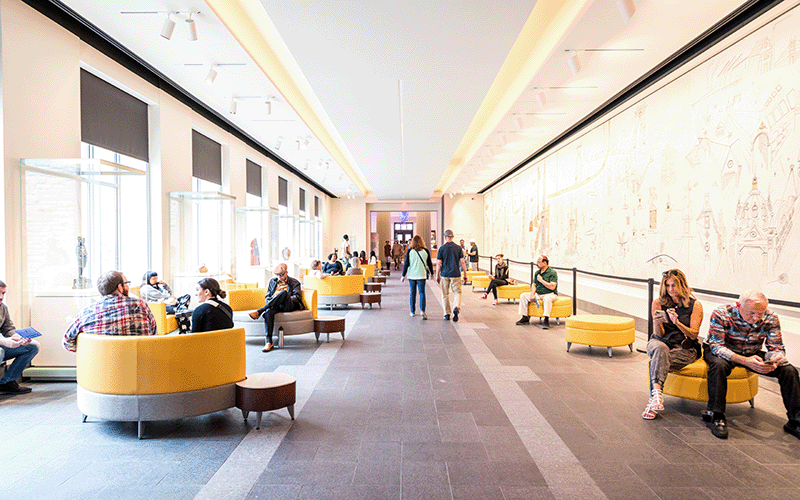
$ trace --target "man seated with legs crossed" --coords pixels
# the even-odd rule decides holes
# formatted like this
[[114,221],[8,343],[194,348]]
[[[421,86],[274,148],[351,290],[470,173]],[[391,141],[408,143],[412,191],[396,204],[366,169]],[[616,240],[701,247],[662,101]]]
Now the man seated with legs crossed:
[[549,260],[547,256],[541,255],[537,260],[537,265],[538,269],[534,275],[534,282],[531,286],[531,292],[521,294],[519,302],[519,312],[522,318],[515,323],[518,325],[529,324],[528,306],[532,299],[538,303],[543,303],[543,315],[544,321],[542,327],[544,329],[549,329],[549,318],[552,308],[553,303],[557,297],[557,273],[553,268],[549,267]]
[[[707,410],[703,412],[703,420],[711,423],[712,435],[727,440],[728,434],[725,413],[727,386],[727,377],[735,366],[739,365],[759,374],[777,378],[789,421],[784,426],[784,431],[800,439],[800,384],[797,369],[786,360],[779,319],[775,314],[768,310],[768,300],[763,293],[756,291],[745,291],[734,306],[719,306],[711,316],[707,343],[704,347],[704,359],[708,365],[708,392],[709,396]],[[762,350],[762,343],[766,348],[766,352]]]
[[266,343],[263,352],[270,352],[273,348],[272,340],[275,315],[280,312],[289,312],[303,310],[304,306],[302,299],[302,288],[300,282],[296,279],[289,277],[285,262],[277,265],[274,271],[275,276],[270,281],[267,288],[266,302],[265,306],[256,311],[250,313],[251,318],[256,319],[264,314],[265,319]]
[[4,302],[7,287],[4,282],[0,280],[0,361],[14,360],[12,364],[8,367],[0,380],[0,394],[24,394],[33,391],[30,387],[19,386],[16,380],[21,376],[23,371],[38,353],[40,346],[38,342],[29,338],[20,336],[15,330],[15,326],[10,316],[10,312]]

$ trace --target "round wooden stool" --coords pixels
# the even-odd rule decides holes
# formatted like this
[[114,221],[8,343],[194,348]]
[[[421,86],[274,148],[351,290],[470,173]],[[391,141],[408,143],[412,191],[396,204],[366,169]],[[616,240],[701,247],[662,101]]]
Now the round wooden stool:
[[372,309],[372,304],[377,303],[381,308],[381,294],[378,292],[368,292],[360,294],[360,301],[363,309],[365,304],[369,304]]
[[257,373],[248,375],[246,379],[236,383],[236,407],[242,410],[244,420],[246,421],[250,411],[257,411],[257,426],[259,430],[263,411],[271,411],[283,408],[287,409],[292,420],[294,420],[294,406],[296,399],[296,379],[290,375],[279,373],[272,372],[268,373]]
[[319,336],[321,333],[325,333],[327,337],[325,342],[329,342],[330,334],[332,332],[341,332],[343,341],[345,338],[345,317],[329,316],[321,316],[314,319],[314,331],[317,341],[319,340]]
[[365,291],[368,292],[381,292],[382,288],[382,284],[380,283],[375,282],[375,283],[371,282],[369,283],[365,283]]

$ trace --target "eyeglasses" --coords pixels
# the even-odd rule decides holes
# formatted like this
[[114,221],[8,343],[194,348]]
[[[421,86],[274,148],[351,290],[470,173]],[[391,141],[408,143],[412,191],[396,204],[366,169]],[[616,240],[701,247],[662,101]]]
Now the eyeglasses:
[[677,269],[673,269],[671,270],[665,271],[662,273],[662,277],[665,278],[669,276],[678,276],[679,271]]
[[130,281],[125,281],[120,284],[127,285],[128,285],[132,282]]
[[275,274],[279,277],[282,277],[287,274],[288,274],[288,271],[284,271],[286,272],[277,273]]

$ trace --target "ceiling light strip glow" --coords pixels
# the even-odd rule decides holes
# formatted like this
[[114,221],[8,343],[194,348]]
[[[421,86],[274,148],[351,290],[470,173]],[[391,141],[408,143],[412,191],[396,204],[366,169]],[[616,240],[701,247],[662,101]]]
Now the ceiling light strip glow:
[[526,89],[534,77],[540,70],[566,34],[574,27],[592,3],[592,0],[538,0],[515,42],[461,142],[456,150],[436,188],[437,191],[446,192],[468,160],[474,156]]
[[372,191],[347,150],[342,140],[312,89],[259,0],[205,0],[205,2],[265,75],[269,79],[342,169],[365,196],[373,196]]

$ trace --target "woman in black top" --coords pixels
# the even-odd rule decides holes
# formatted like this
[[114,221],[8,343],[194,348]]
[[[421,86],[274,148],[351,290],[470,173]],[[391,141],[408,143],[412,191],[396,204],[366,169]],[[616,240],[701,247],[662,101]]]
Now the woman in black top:
[[214,278],[205,278],[198,283],[196,290],[196,295],[200,305],[195,308],[192,315],[192,332],[199,332],[212,331],[233,328],[233,313],[231,307],[219,299],[226,298],[227,292],[221,289],[219,283]]
[[486,300],[488,293],[492,293],[494,298],[493,305],[497,305],[497,287],[509,284],[508,283],[508,265],[504,262],[504,258],[503,254],[498,254],[496,257],[496,263],[494,275],[486,291],[481,298]]
[[664,409],[663,402],[662,387],[669,371],[676,371],[698,359],[700,355],[700,346],[697,339],[703,316],[702,304],[693,297],[692,290],[688,285],[684,274],[678,268],[663,272],[659,297],[652,302],[652,311],[654,326],[654,332],[647,345],[647,352],[650,358],[651,397],[642,415],[643,419],[654,419],[659,411]]
[[328,255],[329,261],[324,264],[322,269],[323,273],[331,275],[343,275],[344,273],[342,263],[338,261],[338,257],[335,252]]

